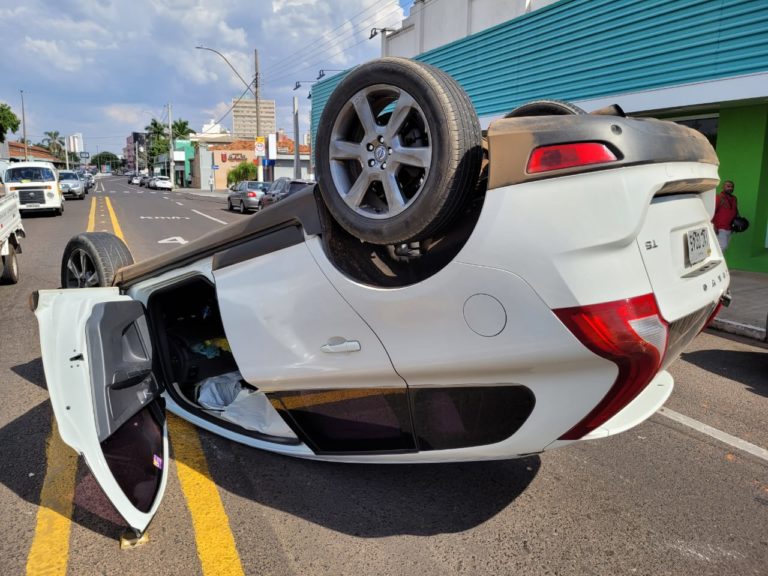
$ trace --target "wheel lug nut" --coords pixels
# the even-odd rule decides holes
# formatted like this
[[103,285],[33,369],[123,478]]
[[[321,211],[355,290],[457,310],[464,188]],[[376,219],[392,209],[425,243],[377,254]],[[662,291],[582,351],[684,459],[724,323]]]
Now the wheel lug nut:
[[391,155],[392,153],[392,149],[390,146],[388,149],[388,154]]
[[368,161],[368,165],[371,167],[375,166],[376,163],[375,160],[371,159]]
[[367,150],[370,151],[372,151],[374,147],[373,144],[369,143],[367,146]]
[[378,136],[378,140],[380,143],[384,141],[384,137],[380,135]]
[[381,169],[386,169],[386,163],[382,163],[381,165]]

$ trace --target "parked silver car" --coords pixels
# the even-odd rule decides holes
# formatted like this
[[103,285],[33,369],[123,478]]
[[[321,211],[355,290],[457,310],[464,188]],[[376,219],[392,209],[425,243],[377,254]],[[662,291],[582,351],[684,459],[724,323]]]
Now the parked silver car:
[[266,192],[270,188],[271,182],[251,181],[243,181],[236,184],[228,196],[228,208],[230,211],[236,208],[243,214],[249,211],[254,211],[262,209],[262,200]]

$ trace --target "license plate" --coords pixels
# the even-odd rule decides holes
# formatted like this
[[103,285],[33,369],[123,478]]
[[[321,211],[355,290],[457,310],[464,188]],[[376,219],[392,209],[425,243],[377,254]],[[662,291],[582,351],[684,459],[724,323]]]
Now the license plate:
[[706,259],[710,254],[708,229],[705,227],[686,232],[687,246],[687,254],[688,264],[692,266]]
[[21,209],[32,208],[39,208],[40,206],[40,204],[36,203],[29,203],[27,204],[23,204],[21,205]]

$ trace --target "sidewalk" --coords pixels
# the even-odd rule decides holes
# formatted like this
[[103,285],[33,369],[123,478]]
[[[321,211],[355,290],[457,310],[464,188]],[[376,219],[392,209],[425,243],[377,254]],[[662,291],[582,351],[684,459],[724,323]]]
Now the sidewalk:
[[200,190],[202,189],[186,188],[176,188],[175,192],[194,195],[200,197],[209,198],[219,203],[226,204],[228,195],[230,191],[226,189],[216,189],[212,192],[208,189]]
[[712,328],[755,339],[766,341],[766,330],[768,323],[768,274],[733,270],[729,272],[731,278],[730,289],[732,300],[730,307],[723,307],[711,326]]

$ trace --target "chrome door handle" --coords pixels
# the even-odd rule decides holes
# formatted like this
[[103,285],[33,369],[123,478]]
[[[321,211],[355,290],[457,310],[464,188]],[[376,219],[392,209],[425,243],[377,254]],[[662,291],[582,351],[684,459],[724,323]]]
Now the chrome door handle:
[[361,346],[358,340],[348,340],[341,338],[335,337],[328,340],[330,341],[321,347],[321,351],[328,353],[343,353],[361,351]]

